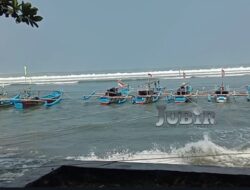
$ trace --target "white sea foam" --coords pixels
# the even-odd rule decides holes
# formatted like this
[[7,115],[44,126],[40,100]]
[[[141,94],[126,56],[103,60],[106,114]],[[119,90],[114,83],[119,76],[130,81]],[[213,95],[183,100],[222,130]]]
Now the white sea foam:
[[66,85],[69,84],[67,85],[76,84],[79,82],[77,81],[70,81],[62,82],[58,81],[60,82],[56,82],[50,81],[52,82],[38,82],[34,84],[41,85],[48,85],[52,84],[61,85]]
[[48,161],[45,159],[31,159],[15,157],[15,154],[9,153],[8,154],[4,156],[0,154],[0,165],[1,169],[0,174],[0,186],[5,183],[9,183],[16,179],[17,178],[23,176],[28,170],[29,172],[29,168],[35,168],[40,167],[45,163]]
[[[76,82],[83,81],[107,80],[126,79],[141,79],[148,78],[148,73],[150,73],[153,77],[157,78],[176,79],[182,78],[182,73],[185,72],[186,78],[195,77],[221,77],[221,68],[213,68],[211,69],[195,69],[187,70],[183,71],[183,70],[154,71],[140,72],[112,73],[94,74],[96,73],[88,74],[73,74],[67,75],[49,76],[45,75],[41,76],[32,76],[25,79],[25,76],[19,77],[4,77],[0,78],[0,84],[22,84],[26,83],[39,84],[75,84]],[[226,76],[237,76],[250,75],[250,67],[237,67],[233,68],[224,68]]]
[[151,163],[179,164],[202,165],[213,165],[217,166],[240,167],[250,167],[250,149],[246,149],[243,151],[227,149],[214,143],[205,135],[203,140],[186,144],[184,147],[178,148],[172,148],[171,151],[166,152],[159,148],[153,148],[150,150],[146,150],[139,152],[134,152],[132,153],[127,150],[122,152],[110,152],[106,153],[106,156],[99,157],[93,152],[86,156],[67,157],[67,159],[71,159],[85,161],[119,161],[128,162]]

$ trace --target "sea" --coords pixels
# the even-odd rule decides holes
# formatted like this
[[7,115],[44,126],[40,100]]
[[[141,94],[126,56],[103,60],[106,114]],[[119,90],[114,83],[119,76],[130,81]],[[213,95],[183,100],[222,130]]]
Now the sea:
[[[104,93],[107,89],[117,86],[118,79],[129,84],[132,96],[136,94],[137,90],[149,80],[159,80],[162,87],[175,90],[184,82],[189,83],[196,92],[213,92],[222,81],[232,91],[246,93],[246,85],[250,85],[250,67],[231,67],[224,68],[225,76],[221,79],[221,68],[157,71],[157,70],[133,72],[99,73],[83,74],[79,73],[63,74],[40,74],[26,76],[18,75],[0,75],[0,82],[11,97],[28,88],[40,95],[45,95],[52,91],[57,90],[63,91],[63,99],[61,103],[49,108],[43,106],[22,110],[18,110],[12,107],[0,110],[0,187],[7,186],[30,171],[41,168],[52,161],[59,160],[102,161],[112,161],[190,165],[218,166],[227,167],[250,167],[250,102],[247,102],[246,97],[232,97],[229,103],[220,104],[207,101],[207,97],[195,97],[191,103],[182,104],[168,103],[163,96],[157,103],[142,105],[132,104],[130,98],[123,104],[115,104],[104,106],[99,104],[98,97],[94,96],[88,100],[83,101],[83,96],[90,95],[93,91],[97,93]],[[210,125],[170,125],[166,123],[157,128],[158,116],[158,106],[164,106],[167,110],[188,111],[198,108],[204,111],[210,111],[215,113],[215,123]],[[186,78],[182,77],[184,71]]]

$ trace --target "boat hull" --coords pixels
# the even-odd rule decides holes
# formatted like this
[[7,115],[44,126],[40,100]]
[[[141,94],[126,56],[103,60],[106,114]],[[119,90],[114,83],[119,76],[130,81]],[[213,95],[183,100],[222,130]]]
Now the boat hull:
[[127,97],[123,97],[119,98],[115,97],[116,98],[112,97],[102,96],[104,97],[100,97],[99,100],[100,104],[102,105],[117,104],[121,104],[126,102],[127,101]]
[[229,101],[229,98],[226,96],[220,95],[215,97],[215,101],[218,103],[225,103]]
[[0,100],[0,108],[7,108],[13,106],[13,102],[10,100]]
[[152,98],[150,97],[142,97],[138,96],[136,97],[131,101],[135,104],[145,104],[152,103]]
[[137,96],[133,98],[132,99],[132,103],[135,104],[146,104],[153,103],[158,101],[160,97],[160,92],[159,94],[150,96]]
[[15,101],[14,104],[16,109],[24,109],[34,107],[43,105],[44,103],[43,101],[35,100],[18,100],[20,101]]
[[174,102],[177,103],[186,103],[191,102],[191,97],[183,96],[175,96],[174,98]]
[[28,108],[41,106],[50,107],[59,103],[62,99],[62,92],[59,91],[55,91],[50,94],[41,98],[37,97],[30,98],[26,99],[22,99],[18,98],[13,99],[14,105],[16,109],[24,109]]

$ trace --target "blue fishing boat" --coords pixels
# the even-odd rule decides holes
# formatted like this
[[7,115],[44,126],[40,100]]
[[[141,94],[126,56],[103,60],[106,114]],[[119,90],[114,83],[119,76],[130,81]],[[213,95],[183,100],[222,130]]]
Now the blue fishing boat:
[[230,101],[230,95],[229,90],[224,87],[223,82],[222,85],[216,89],[214,93],[212,94],[208,94],[208,101],[211,102],[221,103],[225,103]]
[[20,109],[24,109],[32,107],[41,106],[50,107],[59,103],[62,99],[62,92],[60,91],[55,91],[46,96],[41,97],[35,96],[31,96],[30,92],[26,92],[23,96],[22,94],[18,95],[15,99],[12,100],[14,103],[15,108]]
[[192,86],[187,83],[183,83],[176,91],[175,93],[171,91],[170,93],[166,95],[166,99],[168,103],[172,102],[177,103],[183,103],[192,102],[193,93],[192,95],[193,90]]
[[218,87],[217,88],[213,94],[208,94],[208,100],[209,102],[213,101],[217,103],[225,103],[230,101],[230,94],[229,90],[224,87],[224,81],[225,73],[224,69],[221,69],[221,76],[222,82],[220,86]]
[[82,97],[82,100],[86,101],[91,99],[93,97],[97,97],[99,101],[100,104],[102,105],[117,104],[121,104],[126,102],[129,97],[129,91],[130,93],[129,85],[125,83],[120,80],[118,80],[117,83],[118,83],[118,87],[114,87],[107,90],[103,93],[96,93],[96,91],[93,91],[90,95],[86,95]]
[[118,88],[114,87],[110,89],[108,89],[105,93],[105,95],[99,97],[99,100],[100,104],[104,105],[108,105],[113,103],[116,104],[121,104],[126,102],[128,98],[129,92],[129,88],[125,87],[127,88]]
[[[160,85],[160,81],[159,80],[157,81],[148,82],[143,88],[138,89],[137,94],[137,95],[132,98],[132,103],[135,104],[147,104],[157,102],[162,94],[163,89]],[[154,84],[154,87],[151,87],[152,84]]]

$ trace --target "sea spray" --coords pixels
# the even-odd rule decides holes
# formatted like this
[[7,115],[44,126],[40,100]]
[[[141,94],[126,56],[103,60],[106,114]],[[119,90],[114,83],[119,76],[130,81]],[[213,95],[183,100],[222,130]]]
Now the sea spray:
[[207,134],[203,135],[203,139],[196,142],[191,142],[186,144],[180,148],[174,148],[172,145],[170,151],[162,151],[166,148],[159,148],[159,145],[154,145],[153,149],[135,152],[131,152],[128,150],[120,151],[116,151],[106,152],[105,156],[99,156],[92,152],[85,156],[70,156],[66,158],[70,160],[93,161],[117,161],[128,162],[151,163],[178,164],[195,165],[209,165],[218,166],[241,167],[250,167],[250,149],[242,151],[234,149],[228,149],[213,142],[211,140]]

